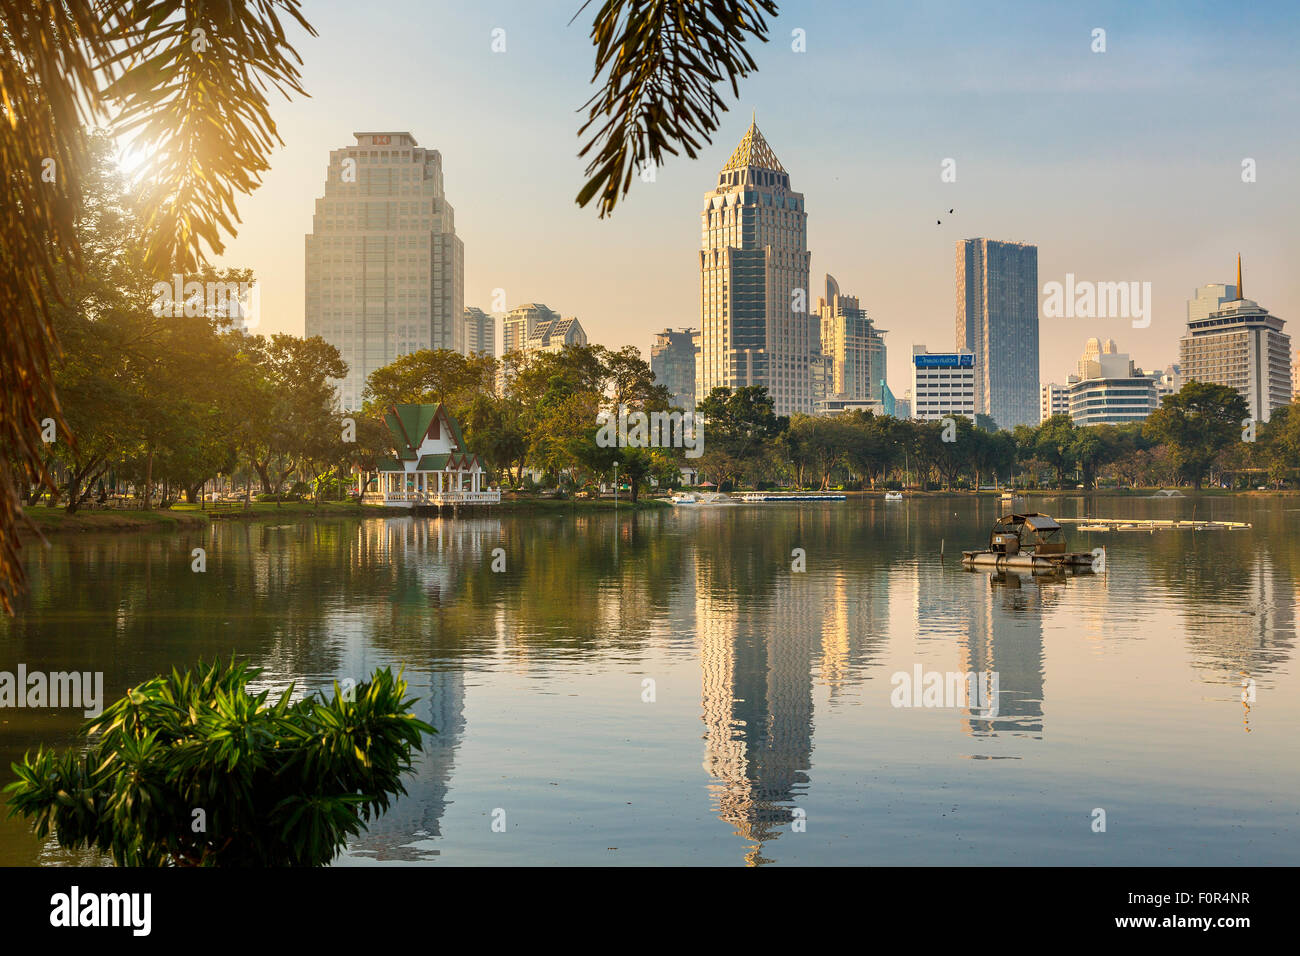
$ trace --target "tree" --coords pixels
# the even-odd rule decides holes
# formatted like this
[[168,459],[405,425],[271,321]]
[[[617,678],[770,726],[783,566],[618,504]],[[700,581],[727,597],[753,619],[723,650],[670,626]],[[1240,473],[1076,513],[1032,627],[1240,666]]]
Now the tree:
[[1032,447],[1034,456],[1051,465],[1056,474],[1056,484],[1058,488],[1064,486],[1064,472],[1076,464],[1077,460],[1075,453],[1075,427],[1071,418],[1065,414],[1056,414],[1043,421],[1034,434]]
[[411,714],[406,682],[386,668],[345,694],[336,683],[331,700],[310,696],[291,703],[292,685],[272,704],[267,691],[250,695],[245,686],[261,672],[233,661],[156,677],[136,687],[80,729],[87,742],[62,753],[41,749],[13,766],[18,779],[7,787],[11,815],[31,819],[37,838],[55,837],[63,848],[94,848],[111,855],[118,866],[324,866],[372,819],[386,811],[393,796],[406,793],[401,777],[412,772],[412,750],[423,750],[422,735],[437,731]]
[[1239,440],[1248,411],[1245,400],[1237,390],[1228,386],[1191,381],[1185,384],[1177,394],[1165,396],[1160,407],[1145,420],[1144,432],[1150,439],[1166,444],[1173,462],[1180,476],[1192,481],[1194,488],[1199,491],[1203,480],[1213,461],[1231,442]]
[[773,402],[764,386],[745,386],[734,391],[719,385],[697,407],[705,423],[705,449],[700,465],[718,477],[718,485],[728,482],[733,484],[746,474],[755,474],[760,468],[769,443],[788,426],[788,419],[775,415]]
[[39,424],[47,416],[66,428],[50,363],[59,352],[51,312],[61,274],[86,274],[75,222],[80,210],[88,156],[86,127],[111,117],[111,133],[138,130],[140,143],[155,145],[153,164],[143,178],[142,207],[148,270],[158,275],[189,271],[203,261],[203,246],[221,252],[221,231],[234,233],[235,193],[249,193],[258,185],[270,151],[280,141],[268,110],[268,92],[299,93],[297,55],[288,43],[284,20],[315,33],[300,13],[298,0],[256,0],[243,4],[68,0],[53,4],[0,0],[0,186],[5,196],[5,252],[0,263],[0,445],[10,452],[0,462],[0,607],[12,613],[12,596],[23,581],[15,527],[18,515],[17,488],[22,479],[50,484]]
[[627,195],[636,169],[662,165],[665,152],[677,155],[676,143],[692,159],[718,126],[718,111],[725,108],[716,86],[729,80],[733,95],[738,95],[737,80],[756,68],[745,42],[748,35],[766,43],[765,15],[776,16],[775,0],[732,0],[727,3],[668,0],[640,3],[629,0],[604,0],[590,33],[597,52],[593,80],[599,89],[585,105],[589,116],[579,135],[595,131],[578,156],[593,154],[585,173],[590,177],[576,198],[581,207],[599,194],[601,218],[612,212],[621,195]]
[[416,351],[402,356],[369,374],[363,394],[363,401],[373,414],[380,415],[392,404],[446,404],[456,419],[463,419],[477,397],[493,393],[498,362],[491,356],[477,354],[469,356],[447,349]]

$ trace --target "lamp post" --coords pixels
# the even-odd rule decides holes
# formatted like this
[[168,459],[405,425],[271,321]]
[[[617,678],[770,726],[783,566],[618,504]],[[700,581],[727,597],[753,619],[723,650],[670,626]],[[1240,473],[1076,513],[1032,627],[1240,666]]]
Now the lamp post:
[[619,487],[618,483],[617,472],[619,461],[615,459],[614,464],[614,496],[616,508],[617,508]]

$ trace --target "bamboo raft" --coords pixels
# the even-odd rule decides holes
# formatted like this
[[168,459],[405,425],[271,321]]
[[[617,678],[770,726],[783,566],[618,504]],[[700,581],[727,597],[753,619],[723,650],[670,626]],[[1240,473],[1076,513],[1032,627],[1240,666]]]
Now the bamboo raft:
[[1057,518],[1058,523],[1077,525],[1077,530],[1102,532],[1123,531],[1187,530],[1243,530],[1252,528],[1251,523],[1197,519],[1177,520],[1142,519],[1086,517],[1082,518]]

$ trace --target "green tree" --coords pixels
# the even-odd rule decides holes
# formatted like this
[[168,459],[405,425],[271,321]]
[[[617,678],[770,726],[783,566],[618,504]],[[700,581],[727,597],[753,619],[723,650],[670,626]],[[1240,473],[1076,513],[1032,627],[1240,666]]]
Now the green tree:
[[1177,394],[1165,396],[1160,407],[1145,420],[1144,433],[1150,438],[1166,445],[1179,475],[1191,481],[1198,492],[1205,476],[1216,457],[1232,442],[1240,440],[1248,410],[1245,400],[1237,390],[1227,386],[1192,381],[1185,384]]
[[734,390],[719,385],[697,407],[704,421],[704,452],[700,460],[701,467],[718,478],[718,485],[728,483],[733,487],[745,475],[753,476],[761,470],[769,445],[788,425],[788,419],[775,415],[773,402],[764,386],[747,386]]
[[[80,730],[86,742],[62,753],[42,749],[13,766],[18,779],[7,787],[11,815],[30,818],[38,839],[53,835],[64,848],[93,848],[108,854],[121,866],[323,866],[405,789],[401,777],[413,772],[412,751],[423,749],[422,735],[437,731],[411,714],[406,681],[384,668],[345,695],[336,684],[331,700],[310,696],[292,703],[292,685],[272,704],[267,691],[251,695],[245,686],[260,673],[234,661],[156,677],[134,688]],[[195,808],[204,811],[204,827],[195,826]]]

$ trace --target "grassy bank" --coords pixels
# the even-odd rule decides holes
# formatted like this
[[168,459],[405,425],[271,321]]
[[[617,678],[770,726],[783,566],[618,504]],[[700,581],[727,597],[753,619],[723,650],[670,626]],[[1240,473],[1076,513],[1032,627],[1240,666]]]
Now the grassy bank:
[[[200,527],[207,525],[206,516],[175,511],[125,511],[109,510],[83,511],[70,515],[61,507],[37,507],[25,508],[23,513],[42,534],[84,532],[161,531]],[[20,533],[32,534],[31,529],[19,523]]]

